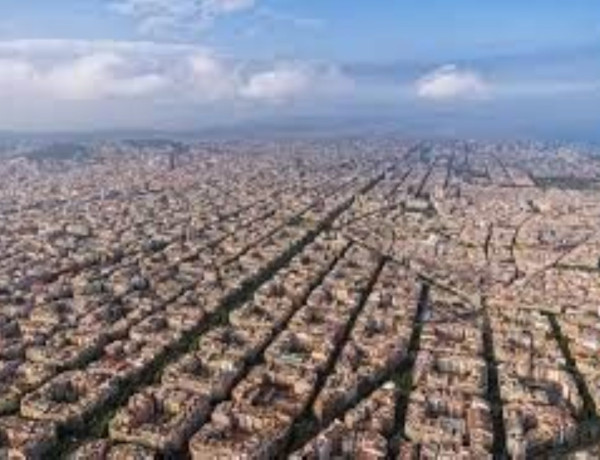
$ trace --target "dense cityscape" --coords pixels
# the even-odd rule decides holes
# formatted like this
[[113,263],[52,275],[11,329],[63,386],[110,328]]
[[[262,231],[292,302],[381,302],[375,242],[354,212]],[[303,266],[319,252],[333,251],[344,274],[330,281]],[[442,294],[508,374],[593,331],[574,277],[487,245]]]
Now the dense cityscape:
[[582,147],[529,142],[489,144],[466,141],[341,140],[185,143],[165,141],[97,142],[80,149],[61,145],[35,152],[7,147],[0,166],[0,458],[142,459],[159,458],[224,459],[446,459],[596,457],[600,436],[599,298],[600,236],[598,232],[600,161]]

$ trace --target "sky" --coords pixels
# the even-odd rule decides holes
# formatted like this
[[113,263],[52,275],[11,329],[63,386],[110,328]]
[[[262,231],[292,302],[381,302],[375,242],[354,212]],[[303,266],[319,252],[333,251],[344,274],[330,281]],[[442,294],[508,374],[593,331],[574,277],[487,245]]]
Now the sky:
[[0,130],[25,131],[78,131],[126,129],[197,130],[210,127],[303,120],[325,125],[380,120],[404,133],[420,135],[594,138],[600,114],[600,6],[597,0],[369,0],[27,0],[0,0]]

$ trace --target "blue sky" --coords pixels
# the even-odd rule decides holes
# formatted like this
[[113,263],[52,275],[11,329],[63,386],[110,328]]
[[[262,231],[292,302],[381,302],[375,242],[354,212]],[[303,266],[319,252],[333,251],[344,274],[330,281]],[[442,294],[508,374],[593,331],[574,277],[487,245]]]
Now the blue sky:
[[[600,118],[600,7],[598,0],[505,0],[501,1],[461,0],[56,0],[0,0],[0,103],[10,109],[0,112],[0,129],[47,130],[129,128],[191,129],[222,124],[301,117],[325,120],[350,116],[397,121],[400,126],[419,125],[424,132],[462,135],[562,133],[583,138]],[[561,113],[547,113],[558,106]]]

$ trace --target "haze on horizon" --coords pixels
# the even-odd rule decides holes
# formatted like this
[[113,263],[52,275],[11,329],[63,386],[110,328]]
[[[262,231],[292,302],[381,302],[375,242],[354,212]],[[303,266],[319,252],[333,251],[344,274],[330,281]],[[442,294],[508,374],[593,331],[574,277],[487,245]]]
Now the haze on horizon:
[[65,0],[50,2],[5,0],[0,7],[0,131],[84,131],[114,129],[187,130],[301,119],[317,124],[348,120],[387,120],[408,133],[467,136],[489,135],[554,137],[587,140],[598,139],[595,126],[600,117],[600,67],[596,0],[544,0],[488,2],[432,0],[428,2],[397,1],[383,6],[356,0],[302,0],[92,0],[85,2]]

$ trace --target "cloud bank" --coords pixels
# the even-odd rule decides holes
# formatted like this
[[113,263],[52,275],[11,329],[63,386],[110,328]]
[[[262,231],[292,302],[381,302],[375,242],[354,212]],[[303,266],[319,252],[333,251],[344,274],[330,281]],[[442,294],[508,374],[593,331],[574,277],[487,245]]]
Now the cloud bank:
[[417,80],[416,85],[416,93],[419,98],[434,101],[470,100],[479,99],[489,96],[491,89],[490,85],[486,81],[480,74],[474,71],[460,69],[454,65],[446,65],[436,69]]
[[[559,73],[545,72],[543,80],[539,76],[527,77],[519,68],[512,73],[484,65],[485,73],[480,72],[477,63],[468,68],[452,65],[441,66],[416,79],[414,69],[402,69],[395,64],[376,72],[329,62],[298,60],[246,60],[220,54],[208,47],[192,44],[145,41],[37,39],[0,41],[0,129],[32,130],[135,128],[184,129],[270,118],[301,117],[318,120],[320,116],[385,116],[395,120],[419,119],[437,121],[446,115],[453,124],[463,114],[479,121],[484,113],[507,113],[523,106],[523,98],[529,98],[525,105],[537,106],[544,101],[560,101],[565,104],[577,99],[590,106],[600,98],[600,82],[585,77],[564,79]],[[597,113],[597,108],[588,108],[590,114]],[[486,104],[464,103],[482,101]]]
[[98,53],[77,58],[49,67],[39,66],[35,63],[21,58],[5,58],[0,60],[0,95],[25,98],[42,97],[58,100],[95,100],[116,97],[135,97],[155,93],[165,87],[168,83],[164,77],[156,73],[135,71],[124,56],[113,53]]
[[190,113],[203,107],[217,107],[220,111],[244,109],[259,112],[264,107],[301,103],[309,105],[317,100],[336,97],[353,86],[350,78],[334,65],[326,63],[291,61],[246,62],[219,55],[212,50],[201,46],[147,42],[43,40],[0,41],[0,104],[25,114],[30,113],[32,121],[51,106],[67,115],[84,112],[92,114],[105,107],[127,106],[130,113],[134,111],[147,117],[167,107]]
[[278,64],[273,69],[253,74],[240,89],[240,93],[243,97],[253,100],[262,100],[280,103],[308,93],[317,96],[340,94],[352,90],[353,82],[336,67],[332,65],[310,65],[299,63],[293,64]]
[[238,61],[219,56],[211,50],[200,46],[142,42],[43,40],[0,42],[0,94],[24,95],[29,93],[57,99],[95,100],[113,97],[140,97],[164,94],[170,97],[181,96],[207,100],[243,99],[262,102],[284,102],[293,98],[336,93],[350,85],[350,80],[335,65],[309,62],[269,62],[258,64]]

